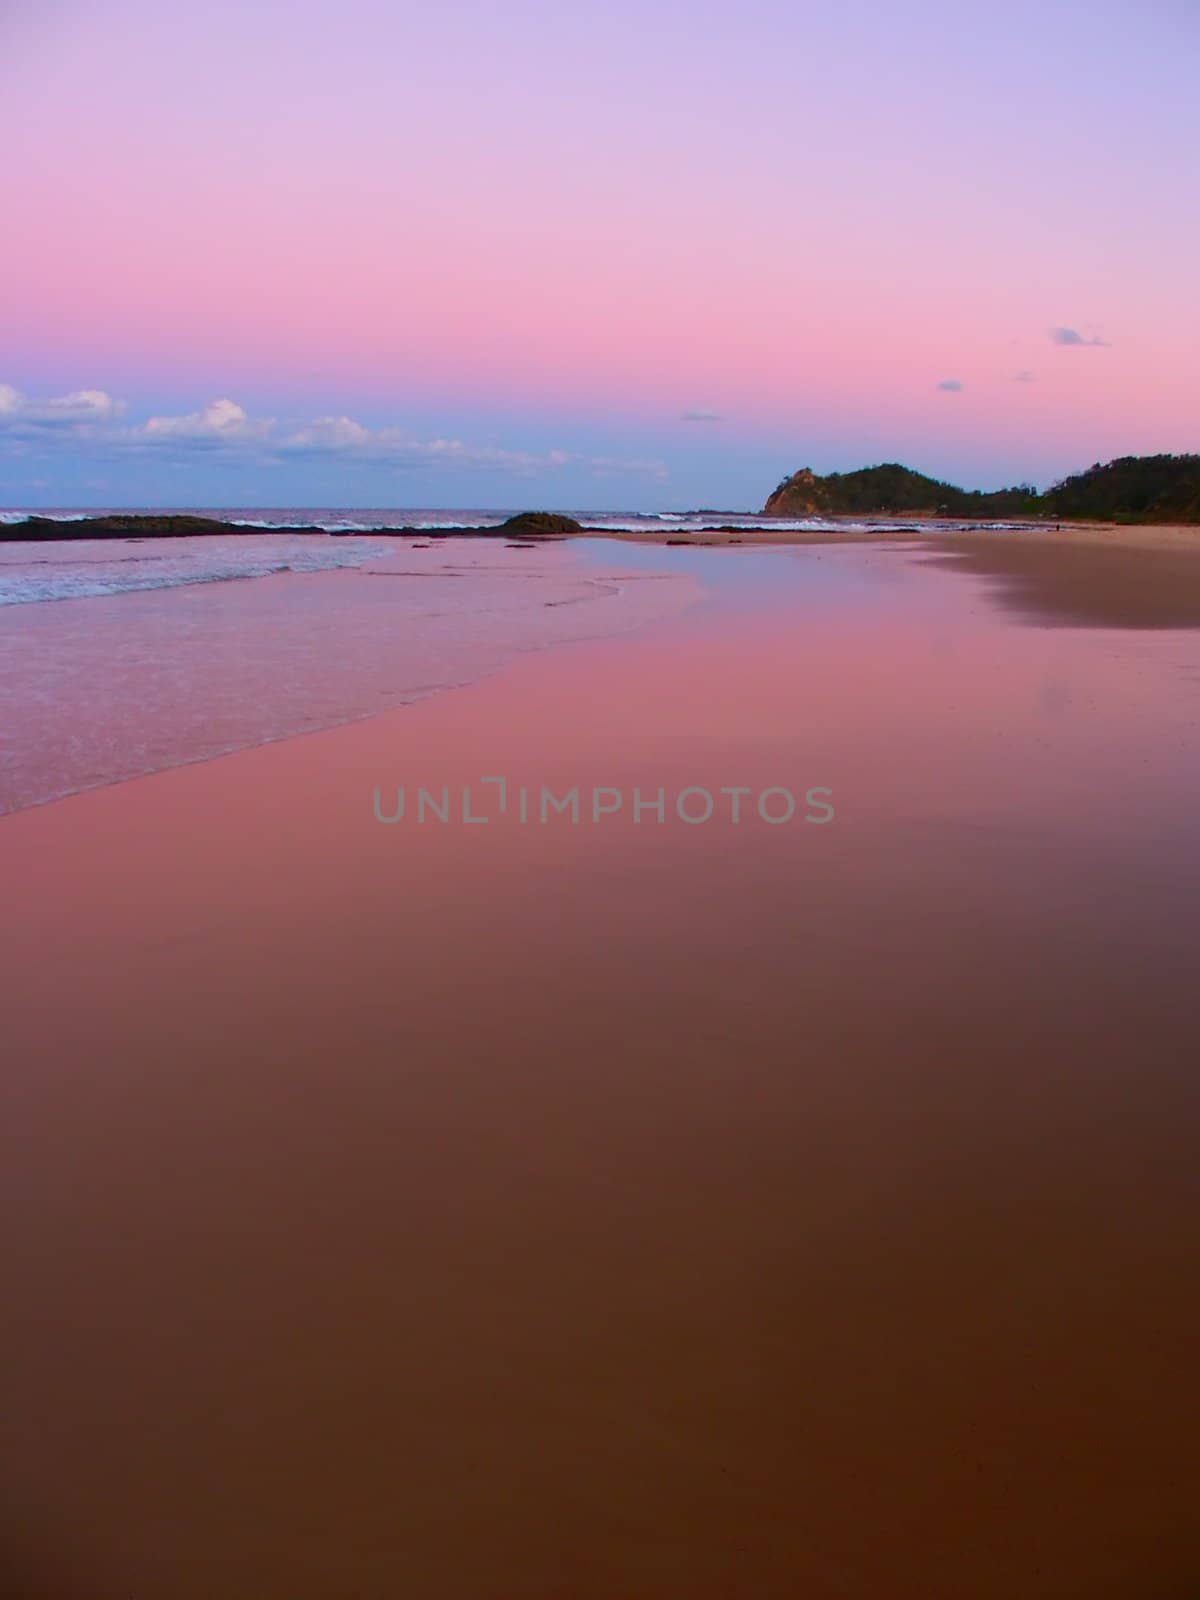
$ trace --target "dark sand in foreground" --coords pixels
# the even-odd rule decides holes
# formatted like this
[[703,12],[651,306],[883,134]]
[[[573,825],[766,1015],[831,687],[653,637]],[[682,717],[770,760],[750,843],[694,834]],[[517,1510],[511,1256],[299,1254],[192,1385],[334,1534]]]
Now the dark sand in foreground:
[[[540,1600],[814,1597],[1062,1600],[1189,1595],[1200,1581],[1200,1452],[1195,913],[1200,893],[1196,635],[1041,628],[994,606],[989,586],[922,556],[833,550],[734,553],[751,588],[634,637],[562,647],[466,688],[373,720],[66,800],[0,822],[6,1019],[7,1557],[11,1591],[28,1600],[329,1600],[335,1596]],[[470,784],[489,772],[537,786],[831,785],[839,811],[833,826],[633,825],[380,826],[370,815],[373,785]]]

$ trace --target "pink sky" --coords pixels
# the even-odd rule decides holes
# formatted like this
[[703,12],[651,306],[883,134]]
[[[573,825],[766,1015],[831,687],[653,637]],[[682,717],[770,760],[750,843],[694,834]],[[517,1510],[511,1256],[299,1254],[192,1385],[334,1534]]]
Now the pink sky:
[[[973,484],[1053,477],[1114,453],[1200,447],[1200,210],[1196,202],[1200,20],[1187,3],[950,6],[665,3],[394,4],[357,0],[166,7],[143,0],[7,6],[0,21],[0,76],[8,133],[0,285],[0,381],[20,396],[0,416],[0,497],[12,503],[142,498],[322,500],[379,504],[546,503],[675,505],[759,503],[780,473],[806,462],[825,470],[890,457]],[[312,459],[269,460],[265,442],[343,417],[374,435],[461,448],[401,462],[347,435]],[[174,429],[174,462],[134,438],[148,417],[195,418],[215,399],[231,399],[251,421],[240,437]],[[28,424],[33,409],[80,390],[99,390],[122,407],[120,423]]]

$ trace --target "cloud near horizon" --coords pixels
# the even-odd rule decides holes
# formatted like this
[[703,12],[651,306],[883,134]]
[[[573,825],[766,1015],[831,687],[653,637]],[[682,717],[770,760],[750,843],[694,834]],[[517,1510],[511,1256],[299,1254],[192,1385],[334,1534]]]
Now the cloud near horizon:
[[338,460],[408,471],[448,467],[531,477],[566,467],[581,469],[597,477],[624,475],[665,479],[669,474],[664,462],[656,460],[622,460],[553,449],[538,453],[474,444],[455,438],[419,439],[397,427],[371,428],[347,416],[327,416],[287,426],[270,417],[252,418],[240,404],[226,397],[213,400],[197,411],[175,416],[153,416],[138,425],[118,425],[126,406],[101,390],[84,390],[43,401],[33,402],[11,386],[0,383],[0,438],[23,453],[36,444],[62,445],[72,439],[108,455],[147,452],[181,461],[195,454],[244,460],[251,465],[274,466],[287,461]]
[[274,425],[273,419],[251,420],[241,406],[229,399],[219,399],[211,402],[200,411],[182,416],[154,416],[140,426],[124,431],[124,443],[149,445],[170,444],[204,448],[223,448],[244,444],[264,443],[268,440]]
[[0,383],[0,430],[37,434],[44,430],[66,429],[77,432],[95,425],[114,421],[123,414],[125,406],[102,390],[83,389],[41,401],[32,401],[12,386]]
[[701,423],[716,423],[724,420],[723,415],[715,410],[707,408],[691,408],[681,413],[681,420],[686,422]]

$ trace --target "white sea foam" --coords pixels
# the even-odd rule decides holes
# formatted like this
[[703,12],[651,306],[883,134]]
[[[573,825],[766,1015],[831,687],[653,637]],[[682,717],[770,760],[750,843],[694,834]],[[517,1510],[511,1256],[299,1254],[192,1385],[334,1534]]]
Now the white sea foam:
[[665,532],[700,532],[731,528],[741,531],[767,533],[825,531],[856,532],[897,531],[912,524],[881,522],[852,522],[815,518],[796,519],[742,515],[700,514],[661,514],[626,517],[607,515],[584,519],[588,527],[602,531],[644,533],[651,539],[659,538]]
[[395,549],[393,541],[357,538],[332,539],[316,535],[195,536],[168,540],[80,540],[0,544],[0,606],[112,596],[130,592],[268,576],[282,571],[313,572],[358,567]]
[[57,522],[81,521],[97,513],[86,511],[45,511],[31,512],[24,510],[0,510],[0,525],[13,525],[27,520],[31,515]]
[[[161,573],[130,583],[127,573],[156,560],[153,545],[134,546],[88,543],[107,576],[73,574],[75,605],[12,605],[0,628],[0,814],[76,792],[371,716],[490,673],[517,653],[625,630],[682,608],[700,592],[692,576],[651,571],[646,552],[638,552],[636,571],[614,544],[610,563],[570,542],[510,551],[501,541],[449,540],[416,552],[411,542],[247,534],[159,545],[168,564],[192,560],[188,574]],[[288,570],[270,581],[217,585],[219,578],[257,576],[270,562],[246,563],[247,544],[276,552],[275,567]],[[179,543],[224,547],[225,567],[212,549],[194,560],[174,549]]]

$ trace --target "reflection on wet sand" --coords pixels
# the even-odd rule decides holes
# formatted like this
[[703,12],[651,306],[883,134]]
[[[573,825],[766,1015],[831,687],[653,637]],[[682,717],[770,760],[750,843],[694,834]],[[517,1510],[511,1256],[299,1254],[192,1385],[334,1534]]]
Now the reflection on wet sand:
[[[50,1597],[609,1596],[1130,1597],[1185,1595],[1200,1577],[1196,1121],[1200,1022],[1194,1002],[1198,635],[1018,628],[973,577],[891,551],[653,552],[712,585],[712,600],[644,633],[527,658],[474,686],[373,720],[71,799],[0,823],[0,870],[21,913],[0,930],[8,1000],[8,1480],[17,1593]],[[832,787],[838,819],[829,827],[634,822],[380,826],[370,815],[375,784],[469,785],[488,773],[535,785]]]
[[1200,529],[1192,531],[1190,544],[1102,543],[1086,536],[1050,538],[1035,532],[1008,534],[994,532],[937,539],[936,547],[953,564],[993,581],[998,597],[1014,610],[1042,623],[1095,627],[1149,629],[1200,628]]

